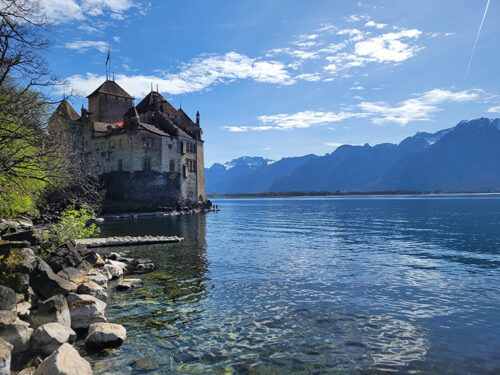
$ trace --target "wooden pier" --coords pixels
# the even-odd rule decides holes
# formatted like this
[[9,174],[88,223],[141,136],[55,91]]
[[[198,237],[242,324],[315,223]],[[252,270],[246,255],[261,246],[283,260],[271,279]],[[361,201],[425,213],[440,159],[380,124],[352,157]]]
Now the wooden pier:
[[182,237],[172,236],[139,236],[135,237],[127,236],[121,237],[95,238],[79,239],[75,240],[75,243],[84,245],[89,248],[101,247],[122,246],[141,245],[150,244],[173,243],[184,241]]

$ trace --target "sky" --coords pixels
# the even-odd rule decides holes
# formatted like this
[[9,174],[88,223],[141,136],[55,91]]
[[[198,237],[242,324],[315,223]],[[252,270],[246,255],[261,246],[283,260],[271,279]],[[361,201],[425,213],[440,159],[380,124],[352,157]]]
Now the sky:
[[116,82],[136,98],[136,105],[151,89],[151,82],[177,109],[180,105],[194,120],[196,111],[200,111],[205,143],[205,164],[222,163],[241,156],[262,156],[273,160],[312,153],[320,155],[331,152],[341,144],[360,144],[397,143],[419,131],[433,132],[453,126],[461,120],[479,117],[500,118],[500,64],[499,31],[500,1],[491,1],[471,60],[472,51],[488,0],[384,0],[366,1],[328,0],[231,0],[190,0],[40,0],[54,24],[50,33],[53,44],[47,57],[51,70],[66,83],[56,89],[55,96],[70,92],[80,95],[70,99],[76,110],[86,103],[85,97],[106,79],[106,51],[111,50],[111,66]]

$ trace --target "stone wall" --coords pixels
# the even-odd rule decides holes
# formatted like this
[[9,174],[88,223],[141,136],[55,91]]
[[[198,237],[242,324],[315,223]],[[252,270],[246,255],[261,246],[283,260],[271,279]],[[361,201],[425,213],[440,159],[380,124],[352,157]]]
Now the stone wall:
[[97,121],[111,123],[115,123],[123,121],[123,114],[134,105],[132,99],[106,94],[99,94],[97,95],[93,95],[89,100],[89,112],[92,113],[91,117],[93,121]]
[[203,202],[206,200],[205,185],[204,162],[204,142],[198,139],[197,144],[197,195],[198,199],[202,198]]
[[147,172],[140,171],[138,172],[111,172],[103,174],[103,182],[107,192],[107,199],[115,201],[127,201],[148,202],[153,203],[159,206],[170,207],[176,207],[181,199],[180,190],[180,174],[167,172],[163,173],[152,171]]

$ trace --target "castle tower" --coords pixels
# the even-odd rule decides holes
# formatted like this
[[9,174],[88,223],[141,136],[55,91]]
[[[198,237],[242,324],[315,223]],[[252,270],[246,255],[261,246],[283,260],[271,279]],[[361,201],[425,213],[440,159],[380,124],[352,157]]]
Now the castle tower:
[[103,122],[112,124],[123,121],[123,116],[133,105],[134,98],[129,94],[114,81],[106,80],[103,84],[96,89],[93,93],[88,96],[88,106],[92,121]]

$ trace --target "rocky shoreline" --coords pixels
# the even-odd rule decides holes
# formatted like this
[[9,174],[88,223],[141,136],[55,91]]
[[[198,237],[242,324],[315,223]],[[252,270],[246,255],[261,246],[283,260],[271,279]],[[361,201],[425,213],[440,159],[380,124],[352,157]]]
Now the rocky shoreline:
[[83,245],[69,241],[47,255],[40,247],[35,227],[29,222],[0,221],[0,375],[16,374],[20,375],[77,374],[87,375],[93,373],[90,363],[80,355],[78,346],[74,346],[77,339],[86,353],[94,353],[121,345],[126,339],[126,328],[118,324],[108,323],[105,314],[109,290],[108,281],[117,280],[115,291],[122,292],[141,287],[143,282],[139,279],[125,278],[126,274],[135,274],[153,271],[156,267],[151,260],[127,258],[127,254],[110,253],[106,258]]

